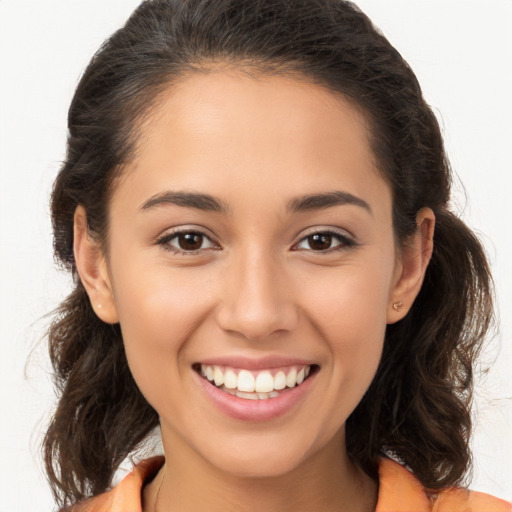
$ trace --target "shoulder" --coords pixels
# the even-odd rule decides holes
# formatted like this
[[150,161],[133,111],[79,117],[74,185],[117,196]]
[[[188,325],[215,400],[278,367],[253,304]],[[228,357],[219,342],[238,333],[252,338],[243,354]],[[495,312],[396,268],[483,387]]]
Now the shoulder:
[[[473,492],[460,488],[453,488],[443,491],[436,495],[429,494],[414,475],[405,468],[392,460],[382,458],[379,469],[379,493],[376,512],[512,512],[512,504],[484,493]],[[124,478],[118,486],[107,492],[86,501],[71,508],[68,512],[142,512],[141,496],[143,485],[156,474],[164,462],[163,457],[155,457],[146,460],[137,465],[131,473]]]
[[154,476],[163,464],[164,458],[159,456],[145,460],[135,466],[132,472],[127,475],[118,485],[109,491],[89,499],[72,507],[66,512],[142,512],[142,508],[141,497],[144,484]]
[[456,511],[481,512],[512,512],[512,504],[484,493],[470,491],[463,489],[451,489],[439,495],[433,508],[433,512],[452,512]]
[[512,504],[484,493],[474,492],[460,488],[450,488],[435,494],[428,493],[414,475],[404,467],[389,459],[382,458],[379,469],[379,497],[376,512],[512,512]]

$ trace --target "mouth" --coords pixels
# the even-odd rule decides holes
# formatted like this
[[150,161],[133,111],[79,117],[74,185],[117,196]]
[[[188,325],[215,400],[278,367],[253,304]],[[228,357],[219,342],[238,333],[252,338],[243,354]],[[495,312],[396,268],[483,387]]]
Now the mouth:
[[279,368],[265,369],[256,371],[226,366],[195,363],[193,368],[204,380],[221,391],[230,395],[247,400],[270,400],[278,397],[291,390],[300,386],[318,371],[319,367],[315,365],[296,365]]

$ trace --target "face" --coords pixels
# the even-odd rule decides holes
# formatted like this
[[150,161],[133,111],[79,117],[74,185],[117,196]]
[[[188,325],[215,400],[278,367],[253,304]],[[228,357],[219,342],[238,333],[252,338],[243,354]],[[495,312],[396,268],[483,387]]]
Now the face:
[[235,71],[227,73],[192,74],[168,90],[143,128],[136,156],[117,186],[111,200],[108,251],[104,278],[112,298],[103,309],[120,322],[131,371],[143,394],[160,415],[164,445],[177,457],[186,453],[234,475],[282,475],[320,454],[344,447],[344,423],[363,396],[375,374],[381,354],[386,323],[396,320],[392,306],[404,270],[393,240],[391,190],[377,169],[364,116],[348,101],[318,86],[280,77],[252,77]]

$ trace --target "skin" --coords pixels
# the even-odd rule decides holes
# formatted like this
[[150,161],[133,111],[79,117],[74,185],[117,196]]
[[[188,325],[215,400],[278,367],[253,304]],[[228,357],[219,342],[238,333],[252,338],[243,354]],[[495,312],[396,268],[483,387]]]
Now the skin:
[[[251,77],[241,71],[225,71],[190,75],[168,89],[141,130],[136,155],[116,187],[110,205],[108,257],[87,234],[85,208],[78,207],[75,216],[75,254],[78,270],[97,314],[107,323],[120,322],[131,371],[143,394],[159,414],[167,463],[144,493],[144,510],[202,510],[207,502],[209,511],[248,511],[375,510],[378,484],[360,471],[346,456],[344,424],[372,381],[380,359],[386,325],[404,317],[420,289],[432,250],[434,214],[426,208],[417,213],[418,230],[404,249],[395,247],[390,187],[378,169],[368,141],[369,133],[364,115],[347,100],[319,86],[282,77]],[[302,358],[320,367],[300,403],[279,417],[263,422],[240,421],[221,412],[198,386],[193,364],[212,357],[229,356],[259,357],[272,355]],[[226,212],[212,212],[165,202],[142,206],[167,191],[209,194],[223,204]],[[302,211],[287,208],[295,198],[334,191],[348,193],[367,204],[338,204]],[[176,228],[204,233],[202,246],[184,254],[173,252],[180,239],[170,237]],[[330,249],[318,249],[307,236],[334,230],[342,238],[332,237]],[[400,300],[398,311],[392,305]]]

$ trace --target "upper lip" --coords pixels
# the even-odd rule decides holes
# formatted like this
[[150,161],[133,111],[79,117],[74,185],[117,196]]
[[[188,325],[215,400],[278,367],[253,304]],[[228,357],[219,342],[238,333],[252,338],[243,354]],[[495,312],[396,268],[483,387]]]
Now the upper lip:
[[195,363],[209,366],[223,366],[251,370],[261,370],[285,367],[313,365],[314,363],[309,360],[300,358],[285,356],[274,356],[268,356],[256,358],[253,358],[241,356],[229,356],[208,358]]

